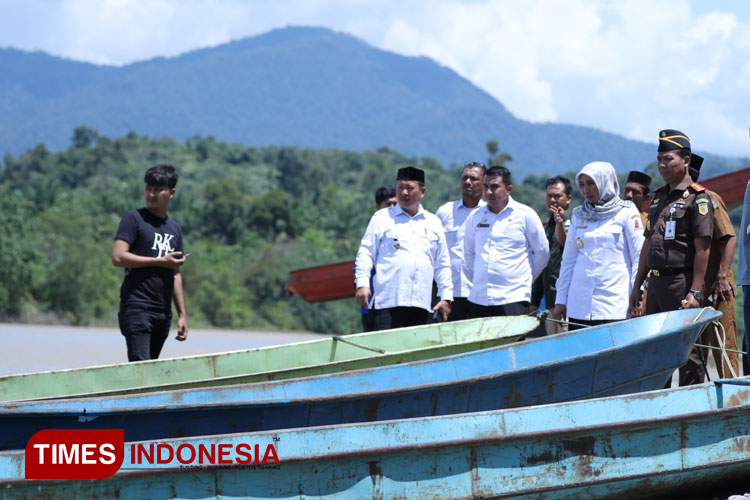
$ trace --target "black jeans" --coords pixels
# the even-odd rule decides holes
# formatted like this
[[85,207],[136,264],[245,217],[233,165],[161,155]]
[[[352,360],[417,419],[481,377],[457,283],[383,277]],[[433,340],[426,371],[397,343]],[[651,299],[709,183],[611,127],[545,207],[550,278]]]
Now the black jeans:
[[428,323],[430,319],[430,313],[424,309],[413,307],[393,307],[395,308],[374,309],[369,312],[372,317],[372,327],[373,331],[385,330],[395,328],[424,325]]
[[470,319],[487,317],[508,316],[528,315],[529,302],[525,301],[493,306],[484,306],[468,301],[468,313]]
[[448,318],[448,321],[455,321],[467,319],[469,318],[469,303],[467,298],[461,297],[456,297],[451,305],[451,312]]
[[135,361],[157,359],[168,336],[171,323],[171,311],[158,312],[134,308],[122,307],[118,313],[118,320],[121,332],[126,340],[127,347],[128,361]]

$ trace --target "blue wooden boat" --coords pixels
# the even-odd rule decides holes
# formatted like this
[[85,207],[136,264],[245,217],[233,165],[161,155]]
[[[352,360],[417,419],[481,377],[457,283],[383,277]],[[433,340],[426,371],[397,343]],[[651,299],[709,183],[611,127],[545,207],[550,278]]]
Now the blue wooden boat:
[[24,452],[0,452],[0,497],[9,500],[44,498],[89,499],[137,498],[141,499],[310,498],[336,500],[362,498],[423,500],[438,498],[566,499],[571,498],[693,498],[704,489],[716,494],[716,489],[750,477],[750,378],[717,381],[697,386],[597,399],[460,415],[253,433],[157,441],[176,449],[188,444],[195,449],[220,445],[274,446],[279,460],[264,465],[181,467],[177,459],[161,464],[137,463],[137,454],[156,443],[142,442],[125,447],[125,458],[120,472],[105,480],[92,481],[70,480],[38,481],[23,480]]
[[516,407],[653,390],[662,387],[675,368],[684,364],[696,339],[707,323],[721,316],[717,311],[707,308],[663,313],[528,341],[435,359],[312,377],[231,386],[95,398],[3,403],[0,407],[0,449],[22,448],[35,432],[48,428],[123,428],[128,441],[242,432],[442,415]]

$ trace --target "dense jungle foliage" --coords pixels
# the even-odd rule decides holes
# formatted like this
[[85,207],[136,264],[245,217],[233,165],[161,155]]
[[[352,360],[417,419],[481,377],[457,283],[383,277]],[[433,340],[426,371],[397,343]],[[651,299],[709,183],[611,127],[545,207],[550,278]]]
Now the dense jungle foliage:
[[[292,147],[249,147],[198,137],[180,141],[139,136],[133,133],[117,139],[101,138],[95,130],[81,126],[74,131],[71,147],[56,154],[41,145],[16,157],[5,155],[0,175],[0,320],[15,321],[115,325],[122,271],[111,264],[112,241],[120,219],[126,211],[143,206],[143,174],[148,167],[160,163],[172,163],[181,175],[168,213],[182,225],[186,249],[192,255],[182,268],[190,325],[346,333],[359,330],[359,309],[352,299],[311,304],[288,295],[284,288],[292,269],[353,259],[360,239],[374,208],[374,191],[378,186],[394,184],[396,169],[410,163],[426,170],[427,192],[423,205],[433,213],[443,202],[458,198],[461,164],[446,168],[431,157],[409,158],[387,148],[361,153],[338,150],[315,150]],[[513,198],[534,207],[545,222],[548,217],[544,204],[544,182],[549,172],[543,171],[514,182]],[[512,161],[490,140],[487,151],[477,151],[475,159],[486,163],[488,154],[513,169]]]

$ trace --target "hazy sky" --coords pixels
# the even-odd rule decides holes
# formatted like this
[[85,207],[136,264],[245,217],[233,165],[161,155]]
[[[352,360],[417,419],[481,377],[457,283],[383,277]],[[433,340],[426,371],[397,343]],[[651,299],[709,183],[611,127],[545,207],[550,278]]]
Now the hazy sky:
[[0,46],[43,51],[77,60],[120,65],[159,56],[172,56],[197,48],[212,46],[290,25],[324,26],[354,35],[377,47],[407,55],[425,55],[452,69],[494,96],[518,117],[537,122],[552,121],[592,126],[655,144],[660,128],[678,128],[690,136],[695,149],[733,156],[750,156],[750,0],[598,0],[447,0],[443,1],[377,0],[0,0]]

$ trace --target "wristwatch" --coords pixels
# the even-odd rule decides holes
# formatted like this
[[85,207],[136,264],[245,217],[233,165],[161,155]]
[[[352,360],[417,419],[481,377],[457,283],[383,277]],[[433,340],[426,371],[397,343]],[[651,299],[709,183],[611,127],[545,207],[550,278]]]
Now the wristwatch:
[[703,294],[700,290],[696,290],[690,289],[689,292],[690,293],[694,296],[695,299],[699,301],[703,299],[704,295]]

